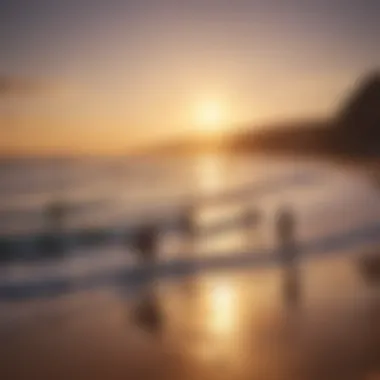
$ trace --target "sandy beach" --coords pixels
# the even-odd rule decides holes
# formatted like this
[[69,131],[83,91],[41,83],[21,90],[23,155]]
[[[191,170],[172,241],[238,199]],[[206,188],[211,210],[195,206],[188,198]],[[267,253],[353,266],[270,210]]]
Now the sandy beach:
[[303,263],[301,268],[302,286],[299,303],[295,305],[287,305],[282,294],[282,273],[280,269],[225,271],[146,285],[131,295],[121,288],[68,295],[53,299],[2,304],[0,378],[6,380],[41,379],[197,379],[376,379],[380,374],[380,300],[375,290],[363,281],[352,259],[335,258],[327,260],[316,260]]

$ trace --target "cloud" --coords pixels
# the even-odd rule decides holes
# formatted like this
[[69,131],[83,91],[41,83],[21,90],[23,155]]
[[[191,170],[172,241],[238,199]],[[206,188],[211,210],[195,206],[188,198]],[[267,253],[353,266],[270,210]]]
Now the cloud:
[[36,80],[21,77],[9,76],[0,74],[0,97],[4,97],[18,95],[33,95],[38,94],[46,90],[46,86],[42,83]]

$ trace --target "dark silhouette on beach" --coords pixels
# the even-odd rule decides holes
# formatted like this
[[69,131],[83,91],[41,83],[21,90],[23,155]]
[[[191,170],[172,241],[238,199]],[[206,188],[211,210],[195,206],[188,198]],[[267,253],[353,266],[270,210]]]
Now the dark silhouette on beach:
[[146,264],[153,263],[156,261],[158,255],[159,233],[158,226],[152,223],[141,226],[136,230],[133,239],[133,245],[137,252],[138,257],[142,263]]
[[295,216],[290,208],[285,207],[278,210],[276,221],[276,232],[279,245],[280,259],[282,263],[284,272],[283,287],[284,300],[287,305],[294,305],[298,303],[300,295],[300,285],[299,270],[297,264],[297,249],[295,231]]
[[189,205],[184,208],[181,213],[179,220],[179,228],[181,232],[185,239],[190,239],[194,238],[197,232],[197,229],[195,219],[195,208],[193,205]]
[[250,246],[252,234],[253,230],[257,227],[260,222],[261,218],[261,214],[260,213],[257,209],[251,207],[247,207],[243,212],[243,227],[246,231],[247,239],[248,246]]
[[196,206],[192,204],[185,206],[181,213],[179,217],[178,225],[180,234],[182,239],[182,248],[184,252],[194,253],[195,245],[196,238],[199,236],[199,232],[197,224],[196,225],[195,214]]

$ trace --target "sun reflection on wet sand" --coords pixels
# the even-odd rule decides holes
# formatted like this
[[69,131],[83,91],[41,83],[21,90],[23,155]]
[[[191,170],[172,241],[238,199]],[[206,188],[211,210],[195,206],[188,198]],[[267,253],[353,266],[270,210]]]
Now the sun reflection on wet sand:
[[237,308],[237,299],[236,288],[235,290],[231,283],[219,281],[221,282],[214,284],[212,289],[206,294],[209,302],[209,317],[208,321],[210,330],[217,335],[225,337],[232,333],[236,325],[236,319],[238,311]]
[[[132,307],[131,300],[104,293],[90,299],[88,294],[82,295],[89,302],[85,303],[78,293],[76,301],[85,310],[68,312],[59,318],[39,319],[24,327],[31,339],[25,342],[25,336],[8,334],[10,344],[3,347],[2,354],[9,358],[22,358],[22,366],[40,379],[47,362],[64,373],[70,372],[65,361],[54,359],[64,357],[78,364],[77,376],[66,376],[75,379],[82,379],[81,374],[96,375],[96,370],[111,371],[115,375],[107,378],[118,378],[129,371],[151,371],[144,378],[157,378],[158,370],[166,374],[159,378],[172,379],[192,379],[199,378],[222,379],[336,379],[359,378],[370,370],[369,362],[378,363],[379,337],[376,326],[378,314],[372,316],[373,328],[368,327],[370,310],[367,288],[359,282],[350,261],[330,260],[305,266],[305,291],[301,307],[297,310],[286,310],[281,299],[281,273],[278,269],[237,271],[229,271],[192,277],[173,282],[151,284],[152,298],[138,314],[145,324],[137,324],[135,316],[128,314]],[[8,362],[14,374],[19,370],[18,361]],[[4,363],[0,368],[0,375],[9,368]],[[147,321],[156,331],[145,330]],[[332,281],[338,279],[339,284],[334,287]],[[159,324],[155,315],[160,316]],[[178,371],[173,375],[172,368]],[[351,372],[358,376],[350,377]]]
[[[347,360],[358,360],[360,353],[367,349],[366,321],[367,315],[364,301],[368,300],[366,288],[359,281],[350,260],[322,261],[314,263],[310,262],[303,269],[305,273],[305,289],[301,305],[295,308],[287,306],[282,299],[281,282],[282,274],[280,269],[270,269],[262,271],[228,272],[198,277],[192,280],[193,289],[185,295],[179,288],[173,287],[173,292],[180,301],[168,316],[173,321],[172,317],[177,313],[179,330],[173,326],[171,333],[174,344],[183,355],[194,372],[197,367],[203,375],[210,370],[215,378],[244,378],[256,375],[260,378],[303,378],[302,371],[309,373],[319,370],[320,365],[327,374],[336,368],[343,373],[355,365],[347,365]],[[339,285],[331,289],[331,282],[335,279],[339,279]],[[351,341],[353,346],[347,347]]]
[[[181,326],[191,331],[187,338],[176,342],[181,345],[187,358],[193,358],[200,366],[222,366],[226,369],[233,367],[239,362],[241,344],[241,334],[239,333],[241,320],[241,307],[243,303],[241,290],[236,282],[232,281],[230,277],[222,275],[200,278],[198,282],[197,302],[193,304],[194,307],[191,314],[186,313],[185,321],[182,321]],[[174,336],[178,336],[174,330]]]

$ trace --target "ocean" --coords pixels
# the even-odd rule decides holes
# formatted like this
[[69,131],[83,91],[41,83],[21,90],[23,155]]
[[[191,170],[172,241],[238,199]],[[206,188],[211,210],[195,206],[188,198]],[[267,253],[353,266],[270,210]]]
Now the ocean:
[[[285,206],[292,210],[296,223],[297,241],[315,251],[322,252],[361,247],[376,240],[380,227],[380,200],[377,185],[364,169],[352,168],[334,163],[296,157],[282,158],[270,158],[262,156],[227,156],[215,154],[192,157],[132,157],[49,159],[16,159],[3,161],[0,166],[0,235],[16,239],[34,236],[44,231],[46,224],[44,211],[49,203],[56,200],[64,201],[67,206],[65,229],[71,233],[81,229],[99,227],[111,230],[123,231],[153,219],[162,229],[159,258],[163,262],[185,259],[222,256],[231,257],[246,251],[257,252],[276,248],[275,224],[277,211]],[[126,267],[131,268],[137,265],[133,249],[116,240],[107,245],[83,247],[73,239],[67,248],[67,252],[62,258],[41,260],[31,262],[27,260],[30,251],[38,255],[38,247],[21,249],[23,260],[3,264],[0,270],[0,286],[65,276],[74,277],[88,276]],[[183,208],[191,202],[198,204],[196,211],[197,224],[206,232],[191,245],[191,253],[175,229],[170,228]],[[249,236],[238,222],[240,215],[248,209],[257,210],[260,214],[260,223]],[[211,234],[213,224],[222,226]]]

